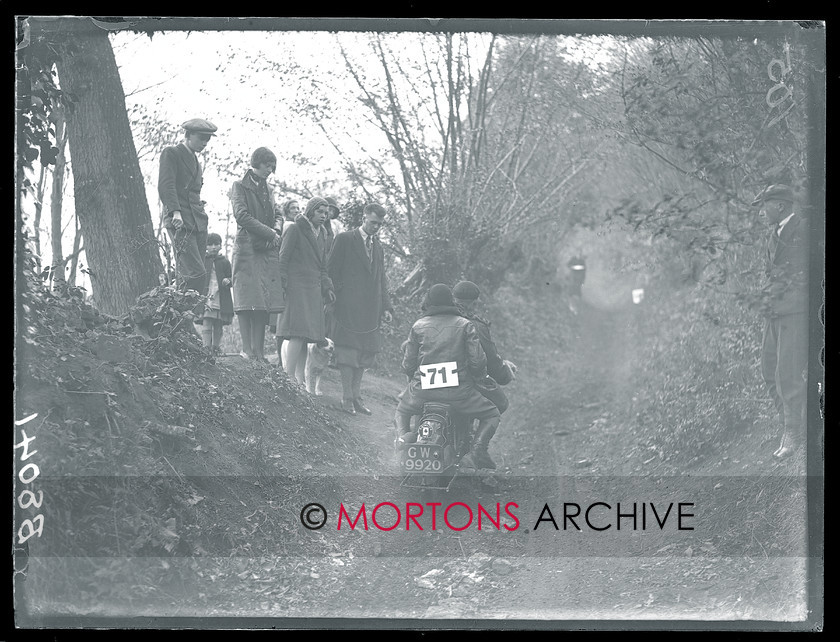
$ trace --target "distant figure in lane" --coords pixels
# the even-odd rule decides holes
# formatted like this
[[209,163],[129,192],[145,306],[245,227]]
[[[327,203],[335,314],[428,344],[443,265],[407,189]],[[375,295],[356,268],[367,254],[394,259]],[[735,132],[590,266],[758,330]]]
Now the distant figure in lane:
[[481,345],[486,355],[488,376],[481,380],[475,380],[475,386],[481,394],[492,401],[503,415],[509,404],[507,396],[500,386],[509,384],[514,379],[517,368],[512,362],[502,359],[491,336],[490,329],[490,322],[479,316],[475,311],[475,305],[480,295],[480,291],[477,285],[470,281],[461,281],[453,287],[452,291],[456,305],[461,311],[463,316],[473,322],[478,332]]
[[220,254],[222,242],[220,235],[211,232],[207,237],[207,247],[204,261],[205,265],[206,278],[201,293],[208,297],[202,318],[195,322],[201,326],[201,334],[204,345],[217,354],[220,350],[220,344],[224,326],[231,324],[234,312],[231,294],[232,275],[231,264],[225,256]]
[[285,295],[285,308],[278,323],[277,336],[288,340],[286,360],[284,367],[287,374],[303,385],[305,378],[304,368],[306,361],[308,343],[324,344],[326,338],[325,329],[324,305],[335,300],[332,282],[327,273],[327,254],[328,240],[323,224],[329,215],[329,205],[325,199],[316,196],[308,201],[303,215],[297,216],[294,223],[288,226],[283,236],[280,252],[280,277]]
[[586,275],[586,264],[584,255],[579,254],[574,256],[568,261],[567,266],[570,270],[569,279],[569,292],[568,305],[573,314],[577,315],[580,307],[580,303],[582,295],[582,285],[584,284]]
[[[182,124],[186,138],[178,145],[165,148],[161,153],[159,170],[158,191],[164,210],[163,224],[171,240],[175,255],[176,269],[176,279],[180,290],[191,289],[200,292],[203,287],[205,276],[204,258],[208,225],[208,219],[200,193],[203,183],[202,170],[196,154],[202,151],[217,130],[215,125],[203,119],[191,119]],[[194,312],[198,319],[204,307],[198,307]]]
[[586,275],[586,263],[584,255],[574,255],[567,264],[570,271],[571,294],[580,297],[582,294],[582,285],[584,284]]
[[336,290],[333,336],[336,364],[341,374],[343,396],[340,408],[349,414],[372,414],[361,399],[361,383],[364,371],[373,365],[376,354],[381,350],[381,323],[392,321],[392,312],[384,263],[384,253],[377,233],[385,221],[386,210],[380,205],[374,203],[364,206],[364,222],[360,228],[338,234],[329,260],[329,273]]
[[782,427],[780,443],[774,454],[775,458],[783,459],[793,454],[805,442],[808,348],[808,221],[795,211],[793,190],[787,185],[777,184],[769,186],[757,195],[753,203],[771,227],[765,251],[767,283],[765,287],[766,297],[764,334],[762,349],[762,374],[781,420]]
[[279,250],[282,237],[276,228],[283,221],[275,211],[272,195],[265,179],[276,169],[276,156],[269,148],[261,147],[253,152],[250,161],[251,167],[241,180],[234,182],[231,192],[233,211],[238,227],[233,254],[233,290],[234,308],[238,317],[242,347],[241,356],[261,362],[266,361],[264,354],[265,331],[269,321],[269,314],[282,310],[283,294],[279,271]]

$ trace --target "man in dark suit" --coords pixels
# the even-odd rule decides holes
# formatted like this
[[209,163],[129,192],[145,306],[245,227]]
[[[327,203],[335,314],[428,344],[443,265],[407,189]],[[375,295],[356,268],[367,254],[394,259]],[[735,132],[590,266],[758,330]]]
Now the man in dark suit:
[[392,321],[392,311],[384,265],[384,254],[377,235],[386,215],[384,208],[376,203],[364,206],[364,221],[361,228],[337,234],[328,263],[328,271],[334,285],[336,296],[332,336],[335,346],[336,363],[341,374],[343,393],[341,408],[349,414],[361,413],[370,416],[371,412],[363,403],[360,392],[362,377],[365,369],[372,366],[376,355],[381,349],[381,321]]
[[165,148],[161,154],[158,187],[159,195],[164,208],[164,225],[170,237],[175,253],[177,282],[180,289],[202,291],[205,275],[204,259],[208,222],[208,217],[204,209],[204,201],[200,200],[200,192],[202,185],[202,170],[196,154],[202,151],[217,130],[216,126],[204,119],[191,119],[184,123],[185,138],[179,145]]
[[781,420],[782,425],[780,445],[773,454],[781,460],[793,454],[804,442],[806,431],[806,409],[808,345],[808,221],[794,211],[794,191],[787,185],[776,184],[768,187],[755,197],[752,205],[759,206],[761,216],[765,217],[771,228],[765,251],[767,285],[764,290],[765,300],[765,322],[762,352],[762,373]]

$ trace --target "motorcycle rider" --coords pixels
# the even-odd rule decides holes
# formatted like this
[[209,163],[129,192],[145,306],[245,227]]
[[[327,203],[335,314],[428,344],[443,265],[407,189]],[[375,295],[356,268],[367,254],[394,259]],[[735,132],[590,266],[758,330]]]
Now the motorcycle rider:
[[[473,322],[463,316],[456,306],[450,287],[439,283],[432,286],[423,305],[425,315],[415,322],[404,345],[403,371],[410,379],[409,385],[401,395],[395,416],[398,437],[411,431],[410,420],[412,415],[422,413],[424,401],[432,401],[449,404],[454,412],[479,420],[478,430],[470,450],[461,460],[463,467],[496,469],[496,465],[489,456],[487,448],[500,423],[500,412],[494,403],[480,393],[475,384],[487,377],[487,358],[481,346],[478,330]],[[455,361],[457,365],[458,385],[423,389],[421,366]]]
[[512,362],[501,358],[491,337],[489,322],[475,312],[475,304],[480,295],[480,291],[477,285],[470,281],[461,281],[454,286],[452,290],[455,303],[462,315],[474,323],[478,332],[481,345],[486,355],[488,377],[474,382],[480,393],[492,401],[503,415],[509,404],[506,394],[499,386],[507,385],[514,379],[518,367]]

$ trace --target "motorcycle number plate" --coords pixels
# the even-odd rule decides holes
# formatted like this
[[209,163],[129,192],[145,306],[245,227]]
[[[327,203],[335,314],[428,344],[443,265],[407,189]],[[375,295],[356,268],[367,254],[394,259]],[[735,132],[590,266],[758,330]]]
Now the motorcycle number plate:
[[408,447],[404,453],[402,459],[402,465],[405,471],[418,473],[422,472],[433,473],[443,471],[443,447],[438,445],[424,444],[416,444]]
[[440,363],[419,365],[419,369],[421,376],[421,388],[425,390],[438,388],[455,387],[459,385],[457,366],[457,362],[442,362]]

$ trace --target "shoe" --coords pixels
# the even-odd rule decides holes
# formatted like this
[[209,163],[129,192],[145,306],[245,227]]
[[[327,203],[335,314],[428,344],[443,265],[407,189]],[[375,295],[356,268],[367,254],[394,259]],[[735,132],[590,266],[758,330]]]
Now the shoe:
[[461,459],[461,465],[474,469],[484,468],[493,470],[496,469],[496,464],[490,457],[487,450],[488,443],[495,433],[497,425],[482,425],[480,422],[478,433],[469,452]]
[[477,463],[483,468],[494,470],[496,469],[496,464],[490,457],[486,449],[479,449],[477,456]]
[[239,354],[240,357],[247,360],[251,358],[246,352],[242,351]]
[[460,468],[465,468],[477,470],[481,467],[471,454],[473,453],[468,453],[461,458],[460,463]]
[[478,470],[479,469],[487,469],[496,470],[496,463],[490,458],[486,451],[482,452],[481,446],[472,448],[465,456],[461,458],[461,466]]
[[352,400],[347,400],[342,400],[340,405],[340,409],[346,413],[351,415],[355,415],[357,414]]
[[353,400],[353,406],[355,410],[363,414],[368,415],[372,415],[372,411],[369,408],[365,407],[361,401],[362,400],[358,398]]

